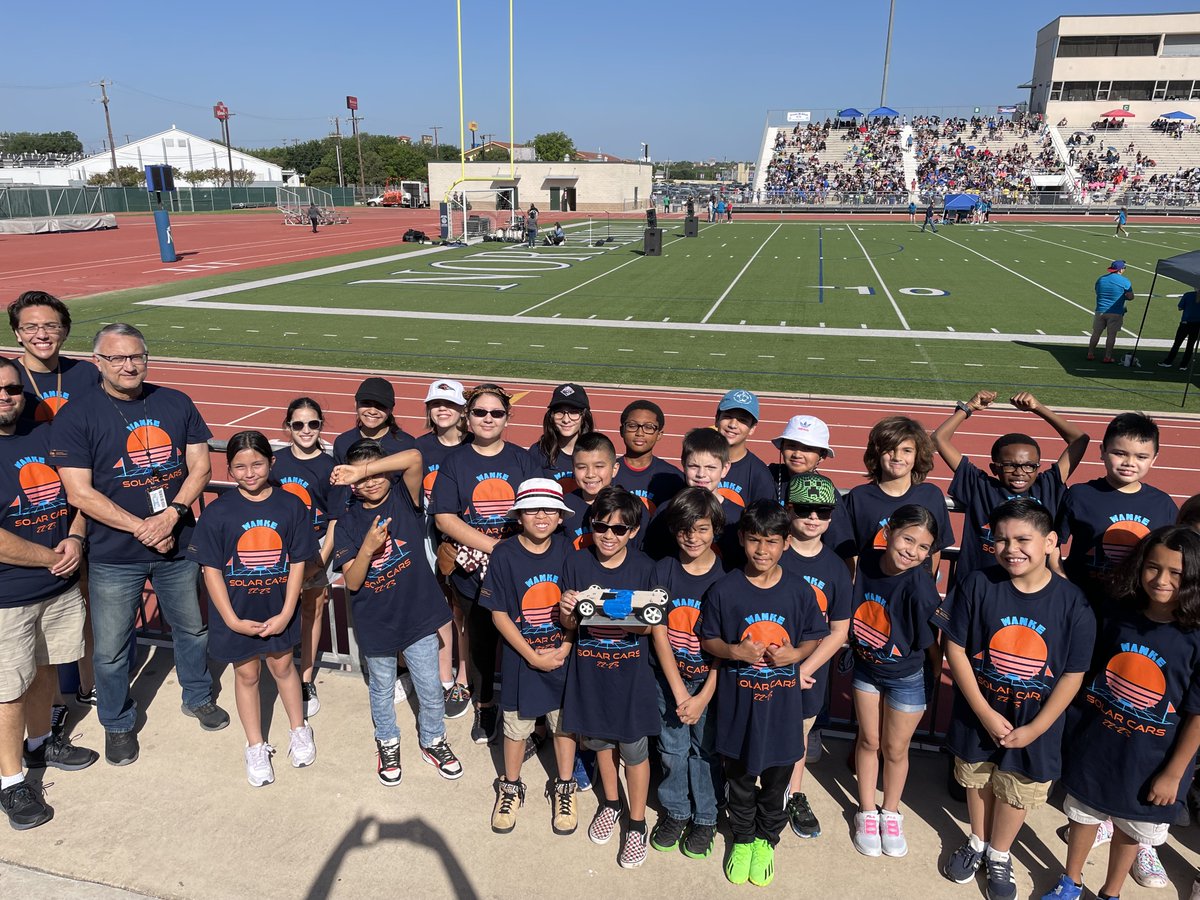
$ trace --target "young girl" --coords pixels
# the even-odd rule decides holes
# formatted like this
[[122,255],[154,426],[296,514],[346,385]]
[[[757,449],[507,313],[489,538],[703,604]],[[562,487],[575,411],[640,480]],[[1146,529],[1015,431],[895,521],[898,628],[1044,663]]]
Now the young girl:
[[593,420],[585,390],[579,384],[567,383],[555,388],[543,421],[543,435],[528,449],[536,465],[541,467],[543,476],[561,483],[565,495],[576,489],[577,485],[574,478],[572,458],[577,438],[594,430]]
[[829,429],[825,422],[813,416],[799,415],[790,418],[782,434],[771,442],[780,451],[780,462],[769,464],[769,469],[776,488],[776,497],[785,508],[789,502],[789,490],[792,477],[816,471],[822,460],[836,456],[831,444]]
[[1078,703],[1064,751],[1062,782],[1068,792],[1063,807],[1069,819],[1066,871],[1048,898],[1079,898],[1082,894],[1083,868],[1101,824],[1111,817],[1111,838],[1106,878],[1097,896],[1102,900],[1118,896],[1130,869],[1148,849],[1163,844],[1187,794],[1200,738],[1200,536],[1187,527],[1167,526],[1155,529],[1137,545],[1113,580],[1115,602],[1101,625],[1082,703]]
[[290,443],[276,454],[272,475],[282,489],[299,497],[309,509],[311,526],[319,546],[319,553],[306,563],[306,576],[300,597],[301,628],[300,675],[305,718],[311,718],[321,709],[315,683],[315,660],[323,629],[323,618],[331,576],[331,562],[336,514],[330,511],[331,477],[334,466],[333,460],[323,449],[321,441],[323,415],[320,405],[311,398],[301,397],[292,401],[287,408],[283,424]]
[[882,550],[885,542],[884,527],[892,513],[900,507],[909,504],[921,505],[928,510],[937,526],[927,568],[936,573],[940,558],[940,550],[954,542],[944,495],[936,486],[924,481],[933,467],[934,444],[925,429],[913,419],[901,415],[881,419],[871,430],[863,457],[870,482],[853,488],[839,505],[832,521],[828,541],[853,570],[859,555],[868,549]]
[[300,681],[291,656],[300,638],[300,621],[296,615],[306,562],[318,554],[308,508],[295,495],[273,486],[269,480],[274,454],[266,437],[257,431],[242,431],[229,439],[226,454],[230,475],[238,486],[209,504],[198,522],[186,555],[201,566],[209,598],[208,653],[213,659],[234,664],[236,707],[246,735],[245,765],[248,782],[255,787],[274,782],[271,755],[275,752],[262,733],[259,687],[260,657],[265,657],[289,721],[289,757],[294,768],[306,767],[315,761],[316,751],[312,730],[304,718]]
[[[930,511],[924,507],[909,503],[894,511],[884,529],[884,549],[863,551],[855,578],[851,641],[855,654],[853,684],[855,710],[859,726],[855,755],[860,811],[855,817],[854,847],[863,855],[903,857],[907,852],[899,806],[908,771],[909,743],[926,707],[927,693],[923,670],[925,650],[935,645],[937,634],[933,618],[941,603],[932,578],[923,566],[937,542],[940,526]],[[875,807],[881,748],[883,755],[883,811]]]

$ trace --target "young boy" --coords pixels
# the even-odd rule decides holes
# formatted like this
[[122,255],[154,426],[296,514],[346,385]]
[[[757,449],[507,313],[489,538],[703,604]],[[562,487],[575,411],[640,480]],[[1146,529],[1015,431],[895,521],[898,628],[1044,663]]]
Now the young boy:
[[770,885],[774,877],[774,850],[787,819],[784,800],[795,763],[803,754],[804,687],[798,668],[829,632],[809,583],[789,573],[778,564],[787,549],[789,516],[772,497],[749,504],[739,522],[738,536],[746,557],[745,570],[732,572],[708,590],[698,628],[702,648],[713,656],[728,661],[719,672],[716,749],[725,759],[729,821],[734,840],[724,868],[727,879],[734,884]]
[[774,487],[767,465],[747,448],[746,443],[756,430],[760,414],[758,397],[745,389],[735,389],[726,393],[718,405],[715,420],[716,430],[727,440],[730,450],[730,467],[718,490],[721,495],[743,507],[756,500],[776,497]]
[[509,833],[515,828],[517,811],[524,804],[525,784],[519,779],[526,749],[538,717],[544,716],[553,738],[558,777],[545,790],[553,806],[552,829],[557,834],[572,834],[578,825],[575,804],[577,786],[572,776],[576,744],[574,737],[561,729],[561,717],[567,660],[573,650],[560,625],[561,573],[570,545],[558,528],[572,513],[563,501],[561,486],[551,479],[535,478],[520,483],[509,517],[516,519],[521,529],[516,536],[500,542],[493,551],[480,593],[480,604],[490,611],[502,639],[501,694],[504,775],[496,780],[497,797],[490,824],[495,833]]
[[992,444],[990,470],[992,475],[987,475],[954,446],[952,439],[958,428],[975,413],[988,408],[996,399],[996,391],[980,390],[966,403],[958,403],[955,411],[931,434],[935,447],[954,474],[948,493],[965,509],[962,543],[955,572],[956,585],[977,569],[996,564],[988,523],[992,510],[1007,500],[1023,496],[1039,501],[1055,518],[1066,490],[1065,483],[1082,459],[1091,436],[1040,403],[1033,394],[1023,391],[1016,394],[1009,401],[1016,409],[1037,415],[1053,427],[1067,445],[1057,460],[1043,473],[1039,473],[1041,454],[1039,445],[1033,438],[1021,433],[1009,433],[1001,436]]
[[966,790],[971,832],[967,841],[951,855],[942,872],[956,883],[969,883],[986,858],[988,898],[1006,900],[1016,896],[1010,851],[1029,809],[1045,804],[1051,782],[1060,776],[1064,712],[1080,687],[1091,660],[1096,630],[1095,618],[1080,590],[1048,569],[1047,559],[1057,542],[1050,513],[1035,500],[1020,497],[995,508],[989,521],[999,567],[982,570],[967,577],[951,600],[943,627],[945,655],[955,684],[955,699],[945,745],[955,757],[954,777]]
[[678,468],[652,454],[665,429],[665,417],[658,404],[645,400],[635,400],[621,412],[621,437],[624,444],[624,455],[618,460],[619,468],[614,482],[642,499],[651,517],[655,514],[657,507],[671,498],[685,486],[683,474]]
[[[577,487],[564,495],[564,501],[573,514],[573,520],[567,532],[572,547],[577,550],[592,546],[593,540],[590,517],[591,507],[600,491],[612,484],[618,469],[615,447],[607,436],[598,432],[591,432],[578,438],[573,456],[573,477]],[[644,507],[640,524],[645,524],[646,514]],[[636,549],[639,545],[641,533],[639,528],[639,537],[633,545]]]
[[1139,413],[1121,413],[1107,425],[1101,448],[1101,456],[1106,476],[1068,488],[1057,519],[1056,530],[1062,545],[1070,539],[1069,554],[1062,564],[1062,573],[1083,590],[1092,605],[1105,603],[1107,596],[1104,580],[1108,572],[1125,558],[1134,546],[1153,529],[1176,522],[1177,506],[1168,494],[1144,482],[1157,457],[1159,446],[1159,429],[1152,419]]
[[663,721],[658,743],[663,774],[658,796],[664,810],[651,835],[651,846],[663,852],[675,849],[682,842],[684,855],[697,859],[706,858],[711,852],[716,831],[718,787],[721,783],[720,762],[715,751],[715,718],[710,713],[712,698],[715,692],[717,671],[701,648],[695,628],[707,589],[726,573],[713,547],[725,524],[719,500],[711,491],[696,487],[683,489],[673,500],[666,526],[676,539],[679,556],[662,559],[655,565],[654,584],[665,588],[670,598],[669,612],[662,624],[654,626],[652,634],[657,660],[658,708]]
[[579,625],[574,613],[579,593],[592,586],[619,591],[643,591],[652,588],[653,562],[631,546],[645,505],[626,490],[609,486],[598,493],[590,509],[594,540],[593,546],[569,553],[563,567],[561,611],[567,640],[575,646],[568,666],[561,727],[580,736],[581,745],[596,752],[602,795],[600,805],[587,831],[591,842],[603,845],[610,840],[620,817],[618,754],[625,767],[629,822],[618,860],[623,868],[639,867],[646,859],[646,806],[650,776],[648,737],[659,734],[661,723],[655,700],[654,677],[650,667],[649,626]]
[[[853,602],[851,581],[846,566],[833,549],[824,545],[822,539],[829,526],[838,496],[832,481],[823,475],[810,471],[792,478],[789,486],[787,511],[790,519],[788,548],[779,561],[785,571],[804,578],[813,589],[820,610],[830,630],[799,668],[800,678],[813,683],[804,690],[803,749],[807,749],[816,719],[825,705],[830,663],[848,639]],[[821,834],[820,825],[802,789],[807,755],[802,752],[794,767],[788,790],[787,813],[791,830],[800,838],[815,838]],[[819,742],[819,730],[814,737]]]
[[[393,477],[386,472],[356,481],[356,497],[340,516],[335,536],[334,562],[343,572],[358,644],[366,663],[372,717],[377,747],[377,778],[387,787],[401,784],[400,739],[394,705],[398,653],[403,653],[418,697],[418,734],[422,758],[447,779],[459,779],[464,770],[446,740],[443,718],[445,707],[439,672],[439,629],[450,620],[449,608],[422,553],[426,525],[406,492],[394,490]],[[388,456],[378,440],[360,439],[348,449],[346,459],[349,464],[366,463]],[[420,468],[419,454],[414,449],[415,467]]]

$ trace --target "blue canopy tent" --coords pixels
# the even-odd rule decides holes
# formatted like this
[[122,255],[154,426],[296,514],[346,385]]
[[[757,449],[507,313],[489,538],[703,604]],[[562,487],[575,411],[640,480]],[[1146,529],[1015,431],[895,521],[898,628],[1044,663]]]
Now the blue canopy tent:
[[944,201],[944,209],[947,211],[957,211],[974,209],[979,202],[979,196],[974,194],[962,193],[956,194],[946,194]]
[[900,114],[895,110],[888,107],[882,106],[873,110],[867,114],[867,118],[888,117],[896,117]]
[[846,118],[858,118],[863,117],[864,114],[856,108],[851,107],[838,111],[837,118],[841,119]]
[[1165,119],[1194,120],[1196,117],[1185,112],[1176,110],[1159,116],[1159,118]]

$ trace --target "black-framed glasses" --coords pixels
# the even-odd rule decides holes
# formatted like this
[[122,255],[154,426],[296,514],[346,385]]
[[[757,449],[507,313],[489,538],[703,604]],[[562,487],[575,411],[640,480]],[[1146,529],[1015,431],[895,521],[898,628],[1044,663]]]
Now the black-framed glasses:
[[527,514],[534,517],[549,517],[562,514],[562,511],[556,508],[524,508],[518,511],[523,514]]
[[23,385],[19,384],[11,384],[9,385],[0,385],[0,391],[11,397],[16,397],[21,395],[24,390]]
[[146,364],[148,360],[148,353],[143,352],[139,354],[123,355],[109,355],[98,353],[93,354],[97,357],[104,360],[110,364],[117,367],[123,367],[131,362],[136,366],[141,366]]
[[591,527],[594,533],[599,535],[604,534],[610,531],[617,537],[622,537],[629,533],[632,527],[621,523],[615,524],[611,524],[603,522],[592,522]]
[[550,410],[551,415],[566,418],[581,418],[585,410],[572,407],[557,406]]
[[996,464],[998,468],[1007,473],[1016,473],[1031,474],[1037,471],[1041,463],[1036,462],[1018,463],[1012,462],[1005,462]]
[[815,513],[818,519],[824,521],[831,519],[833,512],[833,507],[801,503],[792,503],[791,508],[794,514],[798,517],[804,519],[808,518]]
[[655,422],[640,423],[631,421],[622,422],[622,429],[629,432],[636,432],[651,435],[656,433],[660,430],[660,426]]
[[294,432],[299,432],[306,429],[315,430],[320,430],[323,423],[320,419],[306,421],[293,421],[289,423],[290,429]]
[[47,335],[56,335],[61,333],[66,329],[61,323],[31,323],[19,326],[16,330],[23,335],[30,336],[34,335],[40,331],[44,331]]
[[474,408],[469,412],[474,418],[481,419],[490,417],[497,420],[504,419],[508,414],[506,410],[502,409],[492,409]]

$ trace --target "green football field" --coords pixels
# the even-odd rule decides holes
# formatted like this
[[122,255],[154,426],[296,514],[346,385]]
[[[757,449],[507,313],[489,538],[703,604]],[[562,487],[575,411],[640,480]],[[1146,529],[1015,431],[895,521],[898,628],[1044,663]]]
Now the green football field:
[[[1157,368],[1178,322],[1175,299],[1185,286],[1160,279],[1145,325],[1137,368],[1105,365],[1084,358],[1094,302],[1093,283],[1113,258],[1124,258],[1138,297],[1126,318],[1119,354],[1133,348],[1156,260],[1200,247],[1200,226],[1146,226],[1119,240],[1105,218],[1085,225],[1008,224],[944,226],[935,235],[906,224],[747,222],[702,226],[698,239],[684,239],[681,221],[666,221],[663,256],[643,257],[640,221],[574,223],[562,248],[487,242],[464,248],[401,247],[352,257],[316,260],[82,300],[79,321],[130,321],[142,326],[158,355],[512,377],[723,388],[733,385],[798,393],[949,399],[964,397],[983,384],[1002,392],[1031,389],[1047,402],[1073,406],[1178,410],[1186,374]],[[1189,396],[1189,412],[1200,407],[1200,391]]]

